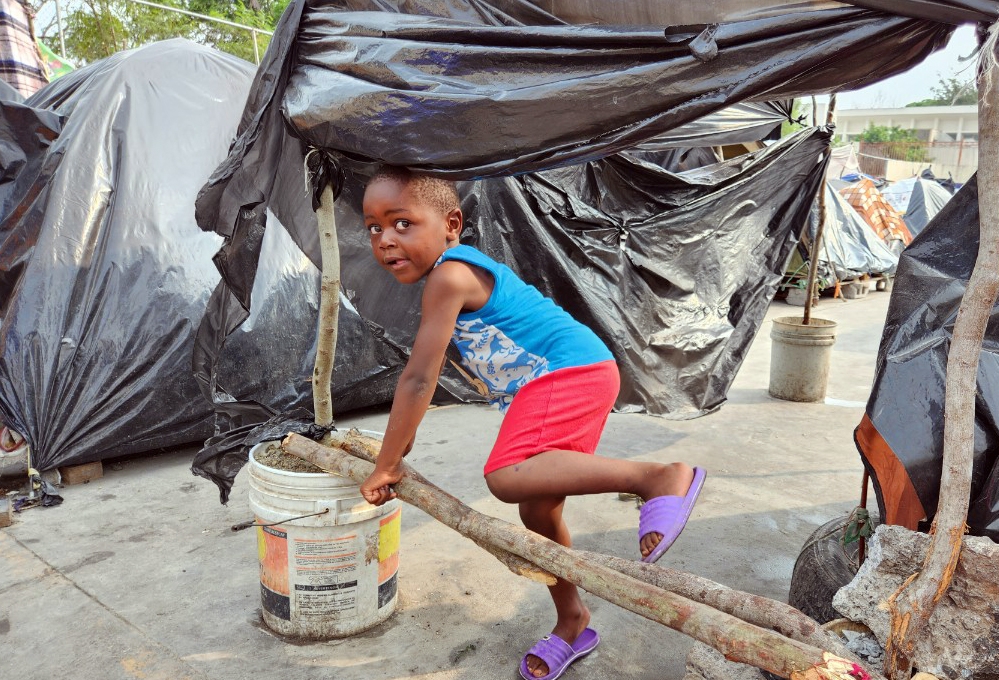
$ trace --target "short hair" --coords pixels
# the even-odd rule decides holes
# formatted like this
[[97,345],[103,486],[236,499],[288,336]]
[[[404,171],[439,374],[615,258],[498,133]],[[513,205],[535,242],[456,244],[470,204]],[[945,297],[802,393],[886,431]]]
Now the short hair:
[[366,182],[365,189],[378,181],[390,180],[411,186],[416,197],[446,215],[453,210],[460,208],[460,199],[455,182],[416,172],[402,166],[380,165]]

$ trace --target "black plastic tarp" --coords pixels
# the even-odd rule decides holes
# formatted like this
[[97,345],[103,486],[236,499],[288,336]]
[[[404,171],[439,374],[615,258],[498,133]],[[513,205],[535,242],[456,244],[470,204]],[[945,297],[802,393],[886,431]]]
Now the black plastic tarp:
[[[824,151],[832,133],[815,127],[783,140],[763,151],[677,174],[626,153],[579,166],[514,177],[458,183],[467,224],[461,239],[505,263],[595,331],[609,345],[622,370],[622,388],[616,407],[622,411],[644,411],[677,419],[697,417],[720,407],[765,314],[825,169]],[[363,177],[349,177],[336,209],[343,288],[352,305],[392,347],[409,348],[418,326],[420,286],[402,286],[373,259],[360,212]],[[245,408],[241,432],[209,445],[195,460],[194,470],[219,484],[224,496],[245,458],[246,434],[253,428],[252,405],[236,402],[219,408]],[[442,386],[459,398],[476,397],[464,380],[449,368],[442,377]],[[391,388],[403,367],[404,358],[387,377]]]
[[[270,206],[300,243],[314,223],[297,200],[290,205],[285,184],[300,172],[305,150],[292,134],[333,151],[464,178],[517,173],[585,161],[633,146],[741,101],[786,99],[795,95],[860,87],[905,70],[945,44],[953,26],[848,7],[811,9],[708,27],[661,28],[669,22],[643,28],[549,25],[480,25],[415,12],[447,14],[448,8],[465,3],[407,3],[414,15],[385,12],[339,12],[337,5],[299,0],[290,5],[278,25],[245,110],[239,136],[226,162],[213,175],[198,201],[198,224],[230,239],[218,260],[224,278],[241,304],[247,308],[254,254],[243,236],[260,226],[242,210],[250,206]],[[532,3],[499,3],[490,14],[518,16],[508,5],[523,9]],[[656,12],[666,12],[673,3],[656,3]],[[911,3],[899,2],[899,12]]]
[[[979,250],[978,185],[973,177],[901,255],[877,361],[875,380],[866,410],[867,418],[904,468],[930,521],[937,506],[941,472],[944,424],[944,402],[947,357],[957,312]],[[999,306],[994,307],[990,317],[980,357],[977,388],[971,506],[968,519],[971,533],[999,540],[999,384]],[[897,481],[874,475],[879,504],[884,513],[887,493],[898,487]],[[867,465],[879,454],[871,446],[857,444]],[[899,498],[891,498],[888,505],[897,505]]]
[[[305,182],[302,166],[310,144],[362,177],[374,161],[395,163],[457,179],[477,179],[535,172],[564,173],[555,185],[564,195],[565,217],[606,226],[608,240],[654,216],[645,207],[660,205],[667,194],[660,185],[648,186],[646,173],[598,159],[647,143],[659,143],[679,128],[739,103],[787,100],[796,95],[860,87],[903,71],[946,43],[955,23],[969,20],[967,9],[944,2],[899,2],[895,15],[836,3],[799,3],[781,8],[781,2],[722,2],[694,9],[703,22],[689,26],[690,3],[633,3],[623,12],[607,14],[605,5],[587,2],[537,3],[514,0],[490,2],[298,2],[291,3],[280,21],[251,92],[233,149],[199,194],[196,217],[201,228],[222,234],[227,242],[215,259],[224,280],[210,300],[196,362],[199,377],[221,409],[245,417],[244,426],[261,416],[227,399],[216,376],[212,351],[249,311],[265,208],[275,213],[304,251],[317,261],[315,216],[296,190]],[[656,328],[638,339],[638,348],[667,344],[719,347],[717,330],[762,320],[764,299],[744,306],[743,292],[732,291],[727,324],[698,335],[691,320],[704,313],[709,328],[714,317],[702,307],[678,307],[664,315],[656,306],[657,285],[643,291],[650,300],[635,299],[609,326],[585,306],[586,286],[575,283],[567,287],[569,310],[590,324],[621,339],[628,327]],[[676,372],[653,391],[626,382],[622,404],[677,417],[716,409],[742,358],[717,364],[701,355],[665,352],[649,373]],[[613,168],[629,200],[616,204],[612,195],[596,193],[577,203],[565,179],[597,167]],[[658,273],[682,291],[692,287],[693,262],[672,263],[668,249],[629,255],[641,274]],[[472,192],[473,205],[498,210],[494,229],[518,233],[533,223],[512,221],[518,194],[512,180],[498,180],[510,194]],[[578,247],[555,233],[543,238],[535,258],[574,256]],[[392,324],[412,328],[414,304],[379,305]],[[336,208],[340,224],[357,208],[359,189],[348,185]],[[376,306],[357,300],[361,315],[384,327]],[[620,210],[625,231],[598,215],[609,206]],[[625,365],[642,366],[629,345],[618,357]],[[683,187],[667,199],[680,203],[697,192]],[[345,280],[349,290],[351,270],[360,260],[344,257]],[[990,2],[974,7],[985,19],[999,6]],[[930,10],[941,15],[917,20],[903,15]],[[766,205],[767,198],[758,194],[745,205]],[[606,25],[639,16],[632,26]],[[508,249],[499,251],[499,259],[514,264]],[[518,180],[524,188],[545,177]],[[732,373],[711,373],[720,365]],[[409,340],[396,336],[400,348]]]
[[[0,157],[5,178],[0,191],[0,420],[25,436],[32,448],[32,464],[42,470],[202,440],[214,433],[214,407],[202,394],[191,370],[195,333],[219,276],[210,256],[221,246],[220,237],[200,230],[194,221],[193,202],[204,179],[225,156],[252,79],[252,64],[180,39],[119,54],[56,80],[23,104],[0,102]],[[253,313],[218,357],[219,373],[242,397],[283,409],[295,406],[309,387],[309,353],[315,341],[319,274],[273,217],[263,237]],[[400,360],[395,349],[374,341],[367,325],[348,309],[341,318],[341,334],[351,350],[336,370],[344,384],[364,380],[375,394],[379,383],[373,377]]]

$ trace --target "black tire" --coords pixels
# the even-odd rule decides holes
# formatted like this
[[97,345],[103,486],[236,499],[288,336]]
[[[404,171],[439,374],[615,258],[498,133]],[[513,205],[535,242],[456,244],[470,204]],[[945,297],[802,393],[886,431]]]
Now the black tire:
[[[816,529],[806,542],[797,559],[792,574],[788,603],[822,624],[841,617],[832,607],[832,599],[836,592],[852,580],[858,569],[859,542],[853,542],[844,547],[842,539],[850,516],[845,515],[828,522]],[[872,528],[878,525],[877,512],[871,512]]]

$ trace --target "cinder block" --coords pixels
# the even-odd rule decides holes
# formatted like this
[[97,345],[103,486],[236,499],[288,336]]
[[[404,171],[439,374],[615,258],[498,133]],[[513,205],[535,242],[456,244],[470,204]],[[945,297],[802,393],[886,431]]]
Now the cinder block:
[[95,462],[72,466],[64,466],[58,468],[63,485],[71,485],[87,483],[93,480],[102,478],[103,474],[103,468],[101,460]]
[[855,281],[841,285],[842,296],[846,299],[856,299],[866,296],[869,289],[869,284],[864,281]]
[[13,522],[13,496],[8,496],[6,497],[0,496],[0,528],[11,526]]

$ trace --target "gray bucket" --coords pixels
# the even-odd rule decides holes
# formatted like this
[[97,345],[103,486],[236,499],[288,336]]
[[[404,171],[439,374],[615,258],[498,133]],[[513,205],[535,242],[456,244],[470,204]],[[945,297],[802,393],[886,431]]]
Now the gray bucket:
[[772,339],[769,394],[778,399],[803,402],[816,402],[824,400],[827,387],[832,347],[834,343],[837,324],[831,320],[811,318],[809,325],[803,325],[801,316],[774,318],[771,334]]

